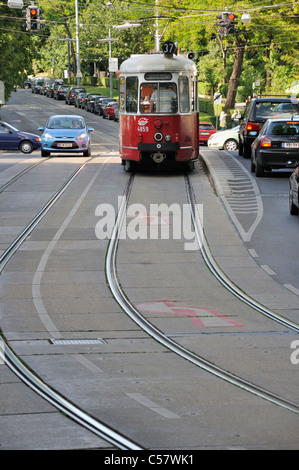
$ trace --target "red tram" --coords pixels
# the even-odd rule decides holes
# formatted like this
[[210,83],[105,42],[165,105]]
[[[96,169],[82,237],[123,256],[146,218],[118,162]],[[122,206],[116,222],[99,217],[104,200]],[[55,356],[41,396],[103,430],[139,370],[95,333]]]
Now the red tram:
[[158,165],[165,161],[175,161],[187,165],[191,169],[198,157],[199,151],[199,124],[197,78],[197,71],[195,63],[188,58],[170,53],[157,52],[144,55],[132,56],[121,64],[120,71],[120,108],[119,112],[120,132],[120,156],[126,171],[131,171],[133,162],[151,161]]

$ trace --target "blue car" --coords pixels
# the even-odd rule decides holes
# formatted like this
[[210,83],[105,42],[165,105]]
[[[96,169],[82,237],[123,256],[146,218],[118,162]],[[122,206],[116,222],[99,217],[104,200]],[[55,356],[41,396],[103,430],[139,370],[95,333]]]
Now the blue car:
[[94,128],[87,128],[83,117],[75,115],[54,115],[49,118],[45,128],[41,127],[38,129],[43,132],[41,139],[41,153],[42,157],[46,157],[50,155],[50,153],[83,153],[84,156],[90,156],[91,152],[90,133]]
[[20,131],[6,122],[0,121],[0,150],[19,150],[26,154],[30,153],[34,150],[40,148],[41,144],[41,140],[39,135],[34,134]]

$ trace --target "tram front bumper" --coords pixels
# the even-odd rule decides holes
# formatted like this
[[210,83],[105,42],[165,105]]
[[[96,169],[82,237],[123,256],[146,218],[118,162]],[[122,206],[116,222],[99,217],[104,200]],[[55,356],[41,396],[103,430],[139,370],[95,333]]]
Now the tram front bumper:
[[139,143],[138,145],[138,149],[139,151],[148,152],[172,152],[180,150],[180,143],[176,142],[172,143],[159,143],[156,142],[152,143]]

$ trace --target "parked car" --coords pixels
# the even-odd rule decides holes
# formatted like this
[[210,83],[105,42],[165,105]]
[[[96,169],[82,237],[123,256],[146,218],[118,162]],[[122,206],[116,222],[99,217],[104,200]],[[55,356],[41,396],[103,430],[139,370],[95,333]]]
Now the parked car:
[[42,86],[41,86],[40,90],[40,94],[42,95],[46,95],[47,91],[48,88],[52,85],[53,81],[47,80],[47,82],[46,80]]
[[119,103],[118,105],[115,109],[114,112],[114,121],[119,121]]
[[86,89],[83,87],[71,87],[67,90],[65,98],[65,103],[70,105],[75,104],[75,98],[79,93],[86,92]]
[[28,89],[32,87],[33,80],[27,79],[29,80],[25,80],[24,83],[24,85],[23,85],[25,89]]
[[54,92],[59,86],[63,84],[63,80],[59,79],[55,79],[53,83],[51,85],[47,90],[46,95],[47,96],[51,98],[55,97],[54,96]]
[[19,150],[26,154],[30,153],[34,150],[40,148],[41,144],[41,139],[39,135],[21,131],[12,126],[4,121],[0,121],[0,150]]
[[199,125],[199,142],[207,144],[207,142],[209,138],[212,134],[216,133],[216,130],[214,126],[209,122],[200,122]]
[[297,166],[299,161],[299,116],[297,120],[283,119],[279,118],[267,120],[260,131],[258,136],[253,143],[251,149],[251,171],[255,173],[257,177],[264,177],[264,170],[268,170],[284,168],[293,168]]
[[239,155],[243,156],[246,158],[250,158],[251,154],[251,145],[257,136],[262,126],[267,119],[278,117],[288,117],[292,118],[292,116],[299,113],[299,102],[297,103],[292,102],[291,98],[262,97],[260,98],[254,98],[249,101],[247,105],[243,116],[240,122],[239,139],[240,137],[239,151]]
[[74,103],[75,107],[81,108],[82,104],[82,102],[86,94],[87,93],[83,92],[75,96]]
[[113,101],[116,101],[116,99],[112,99],[107,97],[105,98],[100,98],[96,103],[94,109],[95,114],[103,115],[103,107],[107,105],[109,103]]
[[96,103],[99,98],[103,98],[105,96],[101,95],[92,95],[88,100],[86,106],[86,110],[90,112],[94,112],[95,103]]
[[58,100],[62,100],[65,99],[67,91],[71,87],[67,85],[59,85],[54,91],[53,98]]
[[289,210],[291,215],[298,215],[299,213],[299,165],[292,174],[289,180]]
[[115,109],[118,105],[118,102],[114,101],[113,102],[109,102],[106,106],[102,108],[103,110],[103,116],[104,120],[106,118],[109,120],[114,119],[114,113]]
[[229,150],[230,151],[237,151],[239,144],[239,126],[224,131],[220,131],[212,134],[209,138],[208,143],[209,148]]
[[41,127],[38,129],[43,132],[41,139],[41,146],[42,144],[41,153],[42,157],[48,156],[52,153],[59,153],[63,152],[70,153],[76,153],[83,152],[83,156],[89,156],[91,153],[90,140],[90,134],[93,130],[93,128],[87,128],[83,117],[76,115],[53,115],[48,120],[45,128]]
[[32,88],[32,93],[36,94],[40,94],[41,87],[44,86],[44,80],[36,80],[36,81],[32,83],[32,85],[31,90]]
[[93,96],[93,93],[86,93],[81,103],[81,109],[87,109],[87,104],[91,96]]

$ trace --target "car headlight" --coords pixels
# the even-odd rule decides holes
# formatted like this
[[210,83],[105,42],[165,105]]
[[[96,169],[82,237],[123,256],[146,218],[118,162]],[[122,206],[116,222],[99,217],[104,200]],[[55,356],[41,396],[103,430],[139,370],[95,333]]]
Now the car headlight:
[[87,137],[87,134],[86,133],[82,133],[76,137],[76,141],[77,140],[83,139]]
[[45,138],[48,139],[54,139],[54,138],[51,134],[50,135],[47,131],[44,135]]

